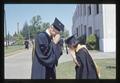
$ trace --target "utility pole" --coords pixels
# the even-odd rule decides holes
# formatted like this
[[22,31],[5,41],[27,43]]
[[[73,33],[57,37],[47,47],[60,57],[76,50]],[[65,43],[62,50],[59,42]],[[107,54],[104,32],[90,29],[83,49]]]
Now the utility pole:
[[10,35],[8,31],[8,47],[9,45],[9,35]]
[[8,44],[7,43],[7,38],[8,40],[7,35],[7,31],[6,18],[6,14],[4,9],[4,23],[5,35],[4,33],[6,40],[5,38],[6,42],[5,40],[6,46],[6,48]]
[[18,21],[17,25],[18,35],[19,33],[19,23]]

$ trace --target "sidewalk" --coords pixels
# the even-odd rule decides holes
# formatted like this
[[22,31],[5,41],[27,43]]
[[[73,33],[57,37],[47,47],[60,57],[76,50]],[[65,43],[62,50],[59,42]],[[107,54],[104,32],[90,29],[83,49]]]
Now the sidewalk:
[[[93,59],[103,59],[112,58],[116,58],[116,53],[114,52],[102,52],[93,50],[92,52],[91,50],[89,51]],[[59,64],[65,62],[73,60],[72,59],[72,57],[71,56],[66,54],[66,52],[64,52],[62,56],[61,56],[59,60]]]
[[91,50],[89,51],[91,55],[93,58],[94,59],[101,59],[112,58],[116,58],[116,52],[104,52],[93,50],[92,52]]
[[[89,50],[90,53],[93,59],[103,59],[112,58],[116,58],[116,53],[114,52],[102,52],[94,50]],[[73,60],[72,59],[71,55],[67,55],[65,50],[64,52],[63,50],[63,56],[62,54],[58,62],[58,63],[62,63],[65,62]],[[23,52],[27,50],[28,49],[21,49],[23,50],[18,50],[18,51],[7,54],[7,56],[5,53],[5,57],[10,56],[12,56],[18,53],[18,54]],[[29,48],[29,49],[31,52],[32,53],[32,48]],[[31,55],[32,58],[32,54]]]

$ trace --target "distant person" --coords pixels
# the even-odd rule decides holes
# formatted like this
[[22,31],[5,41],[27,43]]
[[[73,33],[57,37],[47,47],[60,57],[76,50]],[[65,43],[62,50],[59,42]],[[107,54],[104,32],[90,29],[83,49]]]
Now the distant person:
[[77,40],[74,35],[65,40],[65,42],[67,45],[69,49],[70,54],[71,53],[73,60],[74,61],[76,65],[75,69],[76,73],[76,79],[98,79],[99,77],[99,73],[97,69],[97,67],[91,56],[88,51],[85,45],[85,40],[81,38],[82,39]]
[[29,49],[29,41],[27,40],[26,39],[24,45],[25,43],[25,49]]
[[60,52],[62,52],[61,49],[60,44],[57,43],[60,41],[60,31],[64,31],[64,26],[56,17],[55,19],[52,25],[51,25],[47,28],[45,32],[40,32],[36,35],[35,40],[35,44],[33,44],[33,51],[32,55],[33,53],[32,62],[32,68],[31,79],[56,79],[56,65],[58,64],[58,60],[62,53]]

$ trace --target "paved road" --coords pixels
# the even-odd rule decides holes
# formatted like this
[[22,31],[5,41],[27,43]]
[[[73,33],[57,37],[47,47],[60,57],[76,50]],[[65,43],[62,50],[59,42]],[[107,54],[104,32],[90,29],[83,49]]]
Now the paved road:
[[5,69],[4,73],[5,72],[4,76],[5,74],[5,79],[29,79],[30,78],[31,70],[31,64],[32,66],[31,59],[32,61],[31,54],[31,50],[27,50],[25,51],[20,52],[22,53],[15,54],[11,56],[5,57],[5,61],[4,66],[5,64],[4,68],[5,66],[4,71]]
[[[4,64],[5,66],[4,65],[5,69],[4,67],[5,72],[4,70],[5,74],[5,79],[30,79],[31,73],[32,58],[32,53],[30,48],[29,50],[25,50],[20,52],[21,53],[13,54],[15,55],[5,57],[5,62]],[[108,58],[116,58],[115,55],[117,54],[113,53],[106,53],[95,51],[90,51],[91,55],[92,55],[93,59],[97,59]],[[64,53],[65,54],[61,56],[59,60],[59,63],[68,62],[66,61],[71,61],[72,59],[70,55],[66,55],[65,51]]]

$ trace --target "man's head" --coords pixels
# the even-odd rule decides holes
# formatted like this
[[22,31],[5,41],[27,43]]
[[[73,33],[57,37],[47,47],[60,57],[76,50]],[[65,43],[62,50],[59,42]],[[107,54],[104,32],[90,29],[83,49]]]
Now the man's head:
[[65,42],[67,45],[69,49],[75,49],[77,46],[79,42],[75,37],[73,34],[72,36],[66,39]]
[[54,36],[57,34],[60,34],[61,31],[64,31],[64,26],[56,17],[53,23],[50,27],[49,30],[51,35]]
[[55,36],[56,34],[60,34],[60,31],[56,30],[52,24],[49,29],[49,31],[51,35],[51,36]]
[[81,45],[85,45],[86,40],[84,36],[79,37],[81,38],[76,38],[75,35],[73,35],[71,36],[65,40],[65,42],[69,49],[76,49],[79,43],[80,46]]

